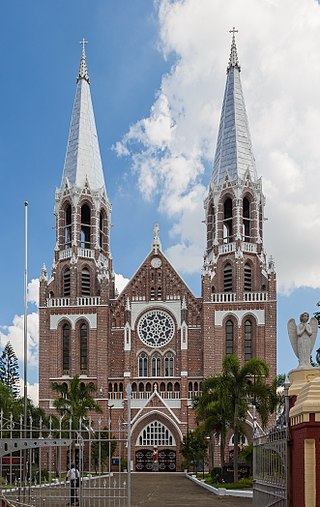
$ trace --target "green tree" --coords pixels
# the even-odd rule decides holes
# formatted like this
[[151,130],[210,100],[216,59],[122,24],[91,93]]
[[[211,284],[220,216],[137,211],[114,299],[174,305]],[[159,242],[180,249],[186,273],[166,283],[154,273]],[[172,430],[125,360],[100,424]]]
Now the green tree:
[[196,413],[197,422],[201,424],[206,435],[210,435],[209,454],[209,467],[211,472],[214,465],[213,460],[213,451],[212,447],[214,444],[214,435],[218,436],[220,440],[220,454],[221,466],[223,467],[225,460],[225,447],[227,430],[230,426],[231,416],[229,403],[227,403],[225,399],[226,393],[222,376],[218,377],[209,377],[202,382],[202,393],[198,398],[194,400],[194,406]]
[[263,426],[267,424],[268,417],[273,407],[271,400],[272,386],[267,384],[266,379],[269,374],[269,369],[267,364],[262,360],[258,358],[251,359],[241,367],[239,360],[234,354],[226,355],[223,361],[222,380],[225,391],[224,401],[228,404],[228,413],[232,414],[230,424],[234,432],[234,482],[238,482],[238,466],[239,438],[246,416],[250,403],[254,404],[257,410],[260,415]]
[[19,377],[19,373],[18,360],[14,350],[10,342],[7,342],[4,348],[0,357],[0,381],[7,385],[11,389],[13,396],[17,398],[19,393],[19,386],[20,382]]
[[189,431],[187,435],[184,436],[182,441],[180,444],[180,451],[188,468],[192,463],[194,471],[196,471],[197,465],[199,462],[203,463],[204,458],[206,454],[207,448],[207,442],[205,437],[205,433],[203,432],[202,428],[198,427],[193,431]]
[[93,382],[85,383],[76,375],[71,379],[69,383],[65,382],[61,383],[55,382],[51,385],[53,391],[59,395],[54,401],[53,404],[64,421],[72,419],[72,429],[76,431],[79,429],[80,421],[81,420],[85,419],[89,412],[93,411],[97,413],[102,413],[102,410],[95,400],[93,395],[96,390],[96,386]]

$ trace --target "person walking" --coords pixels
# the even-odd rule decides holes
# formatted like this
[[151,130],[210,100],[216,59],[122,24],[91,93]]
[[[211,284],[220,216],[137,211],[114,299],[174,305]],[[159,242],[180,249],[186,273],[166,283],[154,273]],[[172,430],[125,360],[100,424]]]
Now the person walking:
[[70,483],[70,502],[66,505],[79,505],[79,500],[77,494],[77,489],[79,486],[80,473],[73,463],[72,463],[70,468],[67,474],[67,478],[69,479]]

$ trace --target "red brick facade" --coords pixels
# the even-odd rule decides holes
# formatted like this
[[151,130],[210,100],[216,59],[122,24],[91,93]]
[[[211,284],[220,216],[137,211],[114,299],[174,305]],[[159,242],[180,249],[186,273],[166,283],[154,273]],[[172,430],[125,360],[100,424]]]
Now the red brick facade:
[[[191,399],[200,392],[203,378],[221,373],[222,359],[228,351],[237,354],[243,364],[250,357],[261,357],[269,363],[271,376],[275,376],[276,362],[276,279],[272,261],[267,262],[263,242],[263,197],[260,180],[254,182],[248,175],[231,181],[226,177],[223,183],[210,188],[206,202],[207,246],[202,274],[202,297],[195,297],[161,250],[158,231],[155,227],[151,250],[120,296],[115,293],[109,239],[111,207],[104,192],[91,191],[89,183],[80,189],[70,186],[66,180],[56,195],[56,223],[57,239],[50,281],[43,268],[40,286],[40,405],[47,411],[52,409],[53,393],[50,386],[53,381],[66,382],[75,375],[80,375],[84,382],[93,381],[97,388],[97,399],[104,412],[102,417],[107,420],[111,412],[112,426],[127,418],[126,385],[132,383],[132,458],[135,463],[135,452],[143,448],[170,448],[177,451],[177,468],[182,463],[178,447],[183,436],[195,426]],[[148,427],[153,437],[145,440],[143,430]],[[157,431],[170,436],[156,435]],[[249,420],[248,439],[251,432]]]

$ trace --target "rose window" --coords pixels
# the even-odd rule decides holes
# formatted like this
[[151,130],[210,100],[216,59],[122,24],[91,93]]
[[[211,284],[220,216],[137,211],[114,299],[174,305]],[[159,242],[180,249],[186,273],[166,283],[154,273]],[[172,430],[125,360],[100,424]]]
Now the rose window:
[[169,342],[172,338],[174,334],[174,323],[172,318],[166,312],[159,310],[152,310],[143,315],[139,322],[138,327],[138,333],[139,337],[143,342],[149,346],[154,347],[159,347]]

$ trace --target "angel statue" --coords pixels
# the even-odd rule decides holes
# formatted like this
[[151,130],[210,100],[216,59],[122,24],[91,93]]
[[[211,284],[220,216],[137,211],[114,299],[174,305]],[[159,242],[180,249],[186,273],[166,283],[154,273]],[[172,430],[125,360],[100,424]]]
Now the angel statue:
[[295,354],[298,358],[299,362],[299,368],[311,368],[310,358],[316,339],[318,328],[318,321],[313,316],[308,324],[309,317],[309,313],[305,312],[300,315],[300,322],[297,326],[293,318],[288,321],[288,334]]

